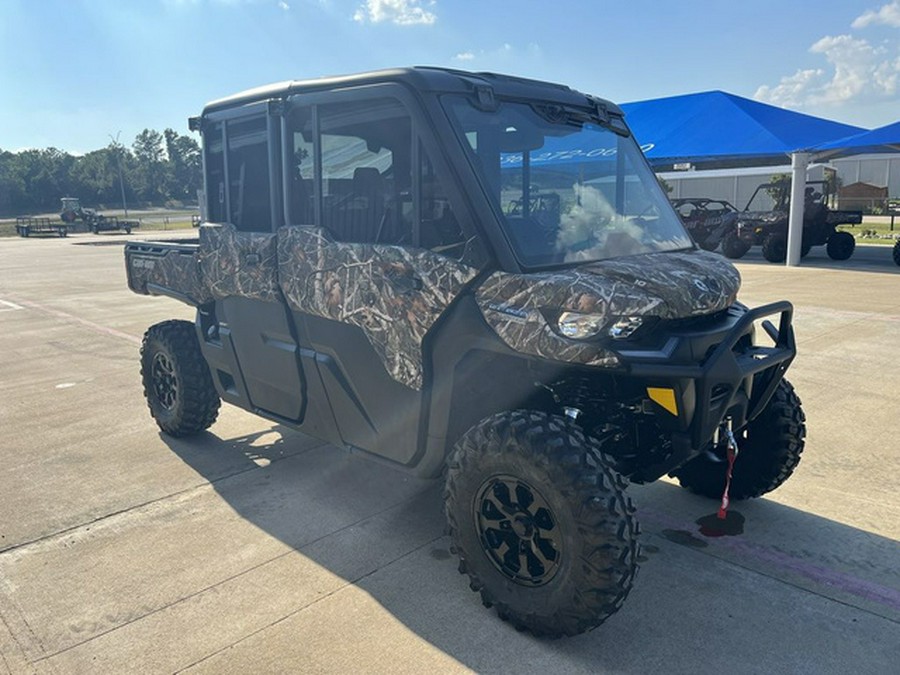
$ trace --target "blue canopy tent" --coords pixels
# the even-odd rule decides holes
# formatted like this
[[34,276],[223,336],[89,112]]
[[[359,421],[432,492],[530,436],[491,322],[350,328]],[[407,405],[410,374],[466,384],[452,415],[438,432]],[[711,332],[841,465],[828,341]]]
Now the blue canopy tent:
[[622,106],[628,123],[650,162],[656,168],[680,162],[703,164],[746,166],[748,161],[772,159],[782,160],[796,151],[812,148],[826,142],[864,132],[861,128],[787,110],[720,91],[704,92],[628,103]]
[[828,142],[865,132],[861,128],[787,110],[720,91],[709,91],[695,94],[641,101],[623,105],[627,121],[650,163],[658,170],[687,162],[707,168],[718,168],[764,164],[773,160],[780,162],[788,155],[792,161],[792,192],[788,244],[787,265],[796,265],[800,258],[806,171],[811,156],[810,149]]
[[[653,168],[658,171],[682,162],[701,168],[747,167],[782,162],[789,156],[792,160],[793,186],[788,245],[788,264],[797,264],[800,256],[800,228],[793,223],[802,223],[806,169],[814,151],[827,143],[863,134],[866,129],[787,110],[720,91],[711,91],[635,102],[622,105],[629,126]],[[590,159],[594,161],[615,157],[615,149],[573,147],[575,138],[547,138],[545,146],[531,156],[534,166],[551,166],[561,171],[571,170],[572,165]],[[521,154],[510,154],[503,160],[506,167],[517,166],[522,160]]]
[[900,121],[865,132],[838,139],[819,145],[814,148],[817,158],[823,159],[864,153],[895,152],[900,151]]

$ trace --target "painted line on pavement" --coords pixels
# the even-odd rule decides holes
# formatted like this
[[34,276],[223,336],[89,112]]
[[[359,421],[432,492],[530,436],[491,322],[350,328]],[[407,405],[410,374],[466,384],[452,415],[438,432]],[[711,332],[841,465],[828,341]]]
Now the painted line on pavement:
[[[122,339],[135,344],[141,344],[142,340],[138,337],[110,327],[102,325],[63,311],[44,306],[34,302],[18,299],[20,304],[19,309],[27,308],[32,309],[57,318],[86,327],[95,332],[101,334]],[[0,301],[6,304],[16,304],[5,301]]]
[[[836,589],[865,600],[879,604],[896,612],[900,612],[900,590],[860,578],[849,574],[808,562],[784,552],[767,547],[730,537],[702,538],[708,544],[711,555],[717,548],[727,550],[741,558],[751,558],[762,564],[781,571],[797,574],[819,585]],[[688,532],[697,532],[696,524],[687,525],[682,521],[676,520],[667,515],[651,509],[641,508],[638,513],[642,520],[653,525]]]

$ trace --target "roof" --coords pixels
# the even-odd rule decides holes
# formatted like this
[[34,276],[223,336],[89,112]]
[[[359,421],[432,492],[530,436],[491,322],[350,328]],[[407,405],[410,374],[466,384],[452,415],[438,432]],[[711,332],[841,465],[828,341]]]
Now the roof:
[[798,150],[810,149],[823,143],[865,131],[861,128],[776,107],[721,91],[697,93],[635,102],[622,105],[628,123],[651,163],[659,164],[680,161],[721,160],[786,155]]
[[897,152],[900,148],[900,120],[898,122],[822,144],[815,148],[816,152],[832,157],[836,156],[861,154],[869,152]]
[[[468,93],[473,92],[476,86],[488,86],[497,97],[547,100],[570,105],[588,107],[592,105],[587,95],[560,84],[487,72],[471,72],[453,69],[421,66],[380,70],[348,75],[302,80],[285,81],[248,90],[211,102],[205,106],[203,114],[274,98],[284,98],[297,94],[308,93],[390,82],[404,84],[418,91]],[[607,101],[590,97],[595,102],[599,102],[612,112],[619,112],[619,108]]]

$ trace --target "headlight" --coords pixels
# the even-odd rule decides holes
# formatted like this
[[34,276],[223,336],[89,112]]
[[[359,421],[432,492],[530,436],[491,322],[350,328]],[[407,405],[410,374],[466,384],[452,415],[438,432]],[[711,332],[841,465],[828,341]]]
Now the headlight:
[[586,314],[574,312],[564,312],[557,318],[557,327],[560,334],[571,339],[587,339],[600,334],[608,325],[607,334],[614,339],[623,339],[632,335],[643,324],[643,318],[639,316],[621,317],[610,325],[607,318],[599,314]]
[[608,333],[613,339],[624,339],[630,337],[643,323],[643,318],[639,316],[632,316],[628,317],[622,317],[609,328]]
[[585,339],[596,335],[602,330],[604,322],[604,316],[597,314],[585,314],[573,312],[564,312],[558,317],[557,324],[559,331],[563,336],[575,339]]

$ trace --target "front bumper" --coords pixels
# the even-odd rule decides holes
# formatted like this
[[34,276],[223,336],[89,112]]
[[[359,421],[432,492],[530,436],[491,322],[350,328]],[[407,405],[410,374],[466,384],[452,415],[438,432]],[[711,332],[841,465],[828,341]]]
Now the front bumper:
[[[781,301],[753,309],[736,304],[715,325],[673,331],[659,349],[616,350],[628,372],[648,393],[648,400],[662,427],[672,432],[673,452],[665,466],[647,467],[640,479],[653,480],[699,452],[707,446],[722,423],[728,418],[735,430],[739,430],[763,411],[796,354],[796,347],[792,325],[793,307],[788,301]],[[774,343],[770,346],[754,345],[754,324],[759,321]],[[777,329],[767,318],[778,316]]]

